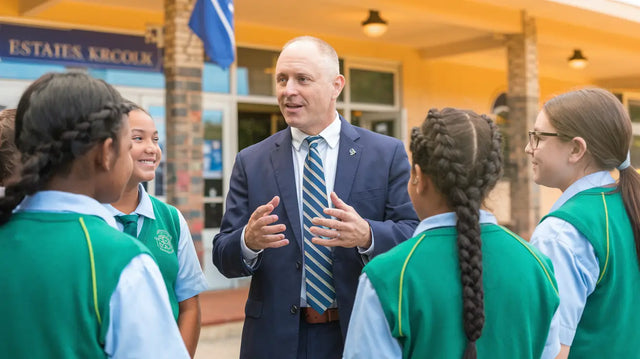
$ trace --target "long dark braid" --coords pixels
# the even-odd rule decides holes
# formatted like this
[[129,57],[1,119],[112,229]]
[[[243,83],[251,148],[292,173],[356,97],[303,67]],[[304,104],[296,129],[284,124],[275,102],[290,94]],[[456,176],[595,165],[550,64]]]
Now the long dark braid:
[[5,196],[0,199],[0,224],[7,222],[10,218],[13,210],[25,196],[44,189],[54,175],[67,175],[74,160],[89,151],[92,147],[108,138],[112,138],[116,144],[123,117],[129,110],[116,90],[106,83],[79,72],[51,73],[44,75],[29,86],[20,99],[16,113],[15,126],[16,146],[21,154],[23,163],[19,180],[9,185],[5,190]]
[[430,177],[438,190],[446,196],[449,204],[457,216],[457,242],[463,297],[463,328],[468,341],[463,358],[477,358],[477,352],[475,343],[481,335],[485,320],[484,309],[484,296],[482,282],[482,257],[479,218],[479,209],[486,195],[495,185],[502,171],[501,144],[500,136],[493,122],[486,116],[479,116],[472,112],[447,108],[439,112],[434,109],[430,111],[421,129],[413,128],[411,146],[413,163],[419,165],[424,173]]

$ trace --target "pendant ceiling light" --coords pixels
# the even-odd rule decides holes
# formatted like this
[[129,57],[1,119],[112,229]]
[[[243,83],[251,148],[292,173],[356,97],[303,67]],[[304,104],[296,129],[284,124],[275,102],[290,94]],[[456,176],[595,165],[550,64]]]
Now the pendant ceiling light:
[[575,69],[582,69],[586,67],[588,63],[587,58],[584,57],[580,49],[575,49],[572,56],[568,59],[568,62],[569,66]]
[[377,10],[369,10],[369,16],[366,20],[362,22],[363,30],[366,35],[372,37],[378,37],[382,35],[386,32],[387,28],[387,22],[381,18]]

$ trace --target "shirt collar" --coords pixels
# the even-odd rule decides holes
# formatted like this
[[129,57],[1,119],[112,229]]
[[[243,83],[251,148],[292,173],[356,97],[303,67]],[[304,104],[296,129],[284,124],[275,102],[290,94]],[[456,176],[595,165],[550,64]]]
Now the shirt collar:
[[[139,203],[135,210],[132,213],[149,218],[155,220],[155,216],[152,203],[150,197],[141,183],[138,184],[139,198]],[[104,204],[105,208],[110,212],[112,216],[117,216],[126,214],[113,207],[111,204]]]
[[114,218],[104,206],[94,199],[85,195],[59,191],[41,191],[26,197],[15,210],[17,212],[43,212],[66,213],[76,213],[96,216],[101,218],[109,225],[114,228],[117,228],[116,222]]
[[550,209],[550,212],[557,210],[559,208],[571,198],[580,192],[584,191],[591,188],[600,187],[616,183],[609,171],[599,171],[580,178],[568,187]]
[[[341,127],[341,122],[338,113],[336,112],[333,122],[328,126],[319,134],[326,142],[331,149],[338,145]],[[299,151],[306,137],[310,136],[299,129],[291,126],[292,144],[295,150]]]
[[[452,227],[456,225],[457,216],[456,216],[455,212],[448,212],[428,217],[421,221],[415,230],[413,236],[416,236],[421,233],[428,230],[441,227]],[[482,224],[497,224],[497,221],[494,215],[484,210],[480,210],[479,222]]]

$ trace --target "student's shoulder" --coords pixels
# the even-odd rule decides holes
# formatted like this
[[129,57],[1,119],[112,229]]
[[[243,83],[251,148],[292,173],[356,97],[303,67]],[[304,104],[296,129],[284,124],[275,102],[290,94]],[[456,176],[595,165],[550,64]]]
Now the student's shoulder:
[[388,251],[377,256],[370,261],[367,267],[383,267],[401,265],[414,253],[417,247],[421,245],[426,236],[426,232],[423,232],[398,244]]
[[[524,258],[528,258],[536,263],[546,271],[551,270],[553,268],[551,260],[532,244],[507,228],[503,226],[492,224],[483,228],[483,233],[496,233],[499,237],[500,240],[494,240],[490,242],[486,242],[486,244],[499,249],[500,253],[506,254],[509,259],[520,263]],[[503,256],[500,260],[506,260]]]
[[85,232],[85,236],[91,241],[93,245],[98,247],[103,246],[107,246],[113,248],[125,249],[126,248],[141,252],[149,252],[139,241],[137,241],[132,237],[112,227],[99,217],[89,215],[85,216],[81,215],[79,218]]
[[171,209],[177,211],[179,210],[174,206],[163,201],[151,195],[147,194],[154,208],[162,208]]
[[163,201],[153,196],[149,195],[153,208],[154,212],[156,216],[160,216],[165,219],[172,218],[176,226],[182,226],[181,221],[187,223],[179,209],[174,206]]

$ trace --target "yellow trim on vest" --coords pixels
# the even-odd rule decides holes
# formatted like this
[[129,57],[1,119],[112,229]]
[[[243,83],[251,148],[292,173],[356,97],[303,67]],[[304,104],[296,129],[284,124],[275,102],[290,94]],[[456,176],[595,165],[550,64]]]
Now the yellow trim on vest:
[[606,257],[604,266],[599,278],[597,281],[596,285],[600,284],[599,283],[602,279],[606,271],[608,265],[609,257],[610,245],[609,222],[608,210],[606,202],[605,193],[601,192],[605,214],[606,228]]
[[402,330],[402,324],[401,320],[402,314],[402,304],[403,284],[404,274],[409,260],[417,247],[421,242],[425,238],[426,234],[423,234],[416,242],[406,258],[401,271],[399,286],[399,290],[398,313],[398,321],[399,335],[403,337]]
[[522,239],[507,228],[506,228],[502,226],[498,226],[502,229],[509,234],[523,245],[537,261],[540,265],[544,272],[548,280],[551,284],[557,296],[558,295],[559,295],[558,291],[551,276],[544,265],[541,260]]
[[89,251],[89,255],[91,268],[92,286],[94,302],[94,308],[97,318],[99,324],[101,325],[102,323],[101,317],[99,311],[98,299],[97,292],[97,283],[96,278],[95,263],[91,240],[86,226],[82,217],[80,217],[79,221],[83,229],[87,243]]

